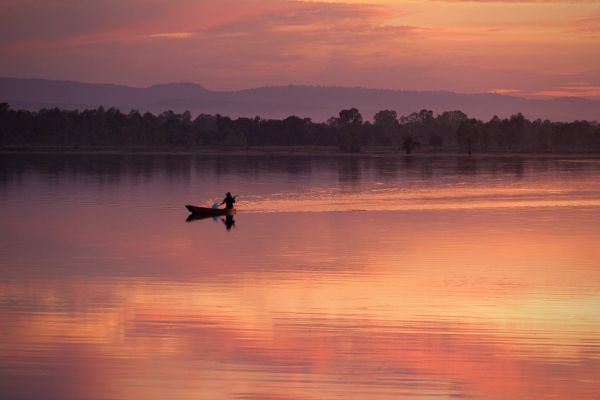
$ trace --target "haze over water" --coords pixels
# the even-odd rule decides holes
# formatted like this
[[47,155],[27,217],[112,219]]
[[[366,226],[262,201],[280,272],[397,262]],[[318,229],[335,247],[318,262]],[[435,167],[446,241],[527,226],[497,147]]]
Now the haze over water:
[[[454,157],[275,157],[120,155],[3,155],[0,163],[0,398],[15,399],[406,399],[463,397],[481,399],[597,399],[600,391],[600,158]],[[229,230],[222,219],[186,221],[184,204],[209,205],[228,191],[239,195],[234,226]]]

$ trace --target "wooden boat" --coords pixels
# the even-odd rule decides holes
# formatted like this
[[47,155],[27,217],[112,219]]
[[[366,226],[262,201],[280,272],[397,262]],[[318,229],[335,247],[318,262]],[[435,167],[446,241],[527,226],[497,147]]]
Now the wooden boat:
[[186,205],[187,210],[191,213],[197,216],[212,216],[231,215],[235,214],[236,210],[234,209],[223,209],[217,208],[201,207],[190,205]]

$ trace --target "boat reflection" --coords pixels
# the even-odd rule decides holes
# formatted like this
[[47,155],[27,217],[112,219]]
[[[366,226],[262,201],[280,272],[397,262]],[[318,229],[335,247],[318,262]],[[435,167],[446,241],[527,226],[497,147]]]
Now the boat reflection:
[[191,214],[186,218],[186,222],[192,222],[202,220],[211,219],[216,222],[220,220],[225,226],[227,231],[230,231],[235,225],[235,220],[233,215],[220,216],[221,217],[207,215]]

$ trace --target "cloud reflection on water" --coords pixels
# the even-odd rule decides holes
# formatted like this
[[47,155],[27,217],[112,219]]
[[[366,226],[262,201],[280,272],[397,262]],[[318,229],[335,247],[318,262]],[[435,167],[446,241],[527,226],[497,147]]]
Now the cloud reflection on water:
[[[336,163],[309,162],[292,174],[262,172],[252,179],[235,163],[225,175],[204,171],[201,184],[211,188],[235,183],[262,196],[284,179],[294,177],[283,189],[301,199],[329,184],[347,204],[367,198],[385,208],[382,197],[369,197],[372,192],[413,202],[427,192],[447,203],[449,197],[483,196],[494,204],[528,202],[542,192],[549,202],[572,201],[568,207],[500,207],[409,211],[238,213],[236,227],[230,233],[212,221],[184,222],[185,209],[169,205],[171,200],[196,189],[197,172],[169,175],[157,167],[147,180],[132,184],[132,174],[118,173],[118,178],[98,184],[96,172],[70,174],[60,169],[52,191],[36,185],[49,175],[40,168],[5,186],[0,237],[0,358],[0,390],[12,398],[86,399],[91,398],[209,398],[270,399],[471,397],[484,399],[517,398],[595,399],[599,390],[600,272],[600,222],[597,206],[575,206],[579,198],[595,200],[598,186],[594,168],[587,166],[575,173],[554,163],[526,165],[519,178],[501,173],[486,161],[476,174],[458,179],[455,172],[420,180],[399,167],[392,178],[373,180],[373,165],[360,161],[361,176],[349,187],[338,177]],[[458,187],[452,196],[451,186],[461,179],[467,188]],[[276,210],[281,204],[275,200],[264,203]],[[182,172],[194,165],[178,161]],[[144,207],[156,204],[150,215]],[[34,207],[44,200],[45,208]]]

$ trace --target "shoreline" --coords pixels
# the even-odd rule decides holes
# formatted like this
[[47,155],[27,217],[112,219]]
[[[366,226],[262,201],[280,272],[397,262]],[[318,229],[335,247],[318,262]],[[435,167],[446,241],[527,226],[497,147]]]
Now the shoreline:
[[69,146],[0,146],[0,154],[95,154],[118,155],[140,154],[151,155],[188,155],[225,156],[302,156],[353,157],[409,157],[413,158],[430,157],[468,157],[472,158],[487,157],[563,157],[582,158],[587,157],[600,158],[600,152],[573,151],[569,152],[505,152],[501,151],[475,152],[471,155],[457,150],[428,150],[415,152],[409,155],[400,150],[382,146],[366,146],[358,153],[345,153],[335,146],[278,146],[202,147],[158,146],[84,146],[77,147]]

